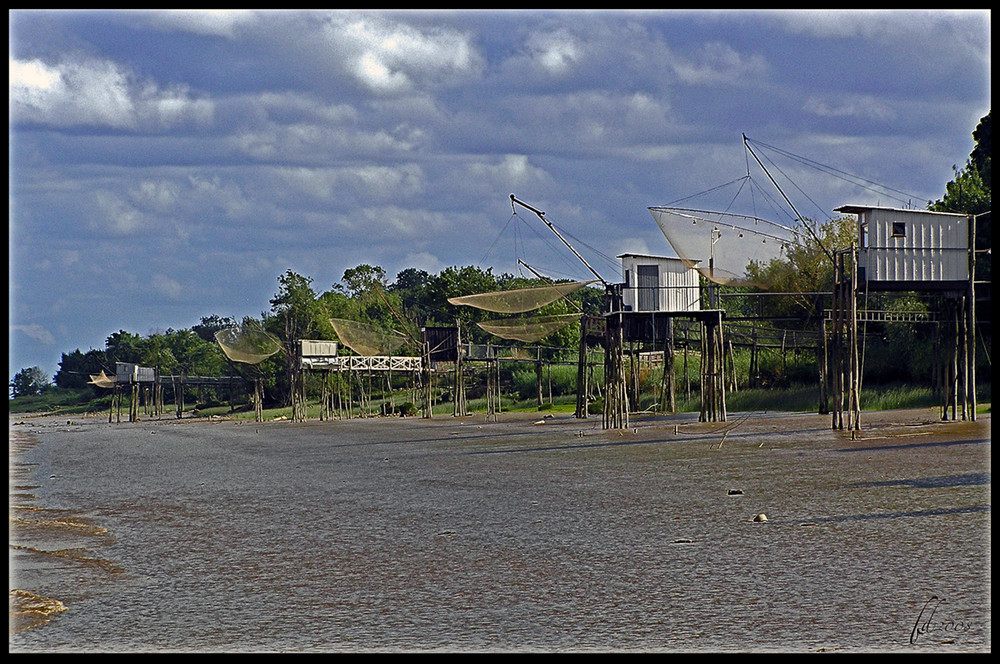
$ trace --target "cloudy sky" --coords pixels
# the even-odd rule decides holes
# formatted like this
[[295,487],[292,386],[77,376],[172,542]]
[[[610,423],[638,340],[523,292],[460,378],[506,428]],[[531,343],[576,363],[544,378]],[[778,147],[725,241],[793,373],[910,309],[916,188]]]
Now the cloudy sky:
[[[242,317],[267,311],[279,277],[287,268],[312,278],[319,293],[340,281],[346,269],[365,263],[383,267],[391,278],[409,266],[435,273],[455,264],[520,274],[518,258],[553,277],[587,278],[591,275],[522,207],[514,217],[509,194],[541,209],[607,280],[618,280],[613,257],[624,251],[673,255],[647,208],[685,200],[707,209],[728,209],[736,192],[724,187],[706,198],[686,199],[752,174],[743,133],[764,153],[772,148],[771,174],[788,176],[784,190],[803,216],[824,221],[843,203],[923,206],[939,197],[974,147],[970,132],[990,109],[990,14],[986,12],[498,12],[10,11],[10,374],[35,364],[54,375],[62,352],[103,348],[106,337],[120,329],[141,334],[190,327],[209,315]],[[830,173],[852,173],[893,193],[877,193]],[[757,170],[748,182],[763,186],[767,179]]]

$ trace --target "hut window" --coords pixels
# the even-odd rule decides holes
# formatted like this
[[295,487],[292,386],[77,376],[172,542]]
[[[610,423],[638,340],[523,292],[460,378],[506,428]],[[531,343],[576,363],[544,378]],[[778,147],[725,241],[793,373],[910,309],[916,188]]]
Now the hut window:
[[892,237],[905,237],[905,222],[892,222]]

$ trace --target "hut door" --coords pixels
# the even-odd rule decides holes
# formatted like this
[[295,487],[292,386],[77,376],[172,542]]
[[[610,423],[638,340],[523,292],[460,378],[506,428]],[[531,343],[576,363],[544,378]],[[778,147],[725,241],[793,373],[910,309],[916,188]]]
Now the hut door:
[[637,303],[639,311],[655,311],[657,308],[657,297],[659,286],[659,270],[657,265],[636,265],[636,273],[638,292],[638,301]]

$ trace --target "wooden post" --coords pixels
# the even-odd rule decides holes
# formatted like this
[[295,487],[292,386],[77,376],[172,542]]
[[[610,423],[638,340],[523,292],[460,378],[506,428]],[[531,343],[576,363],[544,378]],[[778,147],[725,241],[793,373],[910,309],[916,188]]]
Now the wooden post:
[[431,378],[430,353],[429,343],[426,338],[423,341],[422,357],[423,355],[424,403],[424,410],[423,419],[432,419],[433,415],[431,389],[432,391]]
[[966,337],[965,328],[966,313],[965,308],[965,294],[958,298],[956,322],[955,353],[958,357],[958,362],[962,372],[962,377],[959,383],[962,393],[962,419],[966,421],[969,417],[969,348],[965,341]]
[[735,356],[733,344],[731,339],[727,340],[730,377],[730,387],[733,392],[738,392],[737,375],[735,364]]
[[851,426],[852,430],[860,430],[860,369],[858,350],[859,344],[857,330],[857,253],[853,242],[851,248],[851,257],[852,261],[850,287],[850,309],[851,367],[851,379],[850,383],[851,397],[850,405],[852,414]]
[[688,372],[688,356],[690,348],[689,345],[688,326],[685,326],[684,331],[684,350],[683,367],[684,379],[685,399],[689,401],[691,397],[690,390],[690,382]]
[[819,357],[819,384],[820,388],[819,407],[818,414],[827,414],[829,409],[828,405],[828,350],[826,320],[825,315],[821,320],[821,347],[817,349],[817,354],[822,353],[821,357]]
[[606,317],[605,382],[603,429],[615,429],[628,428],[628,396],[624,372],[622,330],[622,321],[621,312]]
[[660,385],[657,407],[658,412],[675,412],[675,382],[674,373],[673,330],[673,319],[669,318],[667,326],[667,334],[662,353],[662,362],[663,366]]
[[179,389],[175,392],[176,418],[181,419],[183,414],[184,406],[184,372],[181,372],[179,379]]
[[960,335],[959,324],[960,316],[958,304],[956,301],[952,306],[953,318],[953,323],[952,332],[953,336],[950,350],[951,356],[951,380],[950,393],[952,417],[953,422],[957,419],[958,386],[959,382],[958,350]]
[[843,254],[837,253],[834,268],[834,283],[832,295],[832,308],[831,313],[833,328],[830,348],[831,352],[831,365],[833,369],[831,374],[833,394],[833,404],[831,422],[831,428],[838,430],[843,430],[842,410],[843,404],[843,391],[842,386],[843,370],[841,354],[842,328],[843,273]]
[[456,389],[455,403],[455,415],[459,416],[463,416],[467,415],[467,410],[462,347],[459,321],[456,321],[456,342],[455,377]]
[[708,394],[711,388],[707,376],[707,366],[706,357],[708,345],[708,327],[706,321],[702,320],[700,323],[700,359],[700,384],[699,388],[700,404],[699,422],[703,422],[708,421]]
[[665,366],[664,371],[667,377],[668,405],[669,412],[676,412],[676,386],[675,363],[674,322],[672,317],[668,324],[668,337],[665,352]]
[[589,328],[588,320],[588,316],[584,314],[580,319],[580,337],[578,353],[577,379],[576,386],[576,404],[575,417],[578,419],[586,419],[588,415],[589,379],[589,370],[587,356],[587,345],[586,340]]
[[722,322],[723,318],[723,313],[721,309],[717,313],[718,318],[716,324],[717,330],[716,335],[718,340],[716,349],[718,370],[718,376],[717,380],[718,386],[718,406],[720,421],[727,421],[727,414],[725,394],[726,390],[725,359],[725,352],[724,331]]
[[970,236],[968,300],[965,345],[966,345],[970,403],[970,421],[976,421],[977,396],[976,389],[976,342],[975,287],[976,239],[976,215],[969,215]]
[[541,346],[536,346],[536,356],[535,369],[537,393],[537,404],[539,407],[543,405],[544,401],[543,388],[542,367],[541,354]]

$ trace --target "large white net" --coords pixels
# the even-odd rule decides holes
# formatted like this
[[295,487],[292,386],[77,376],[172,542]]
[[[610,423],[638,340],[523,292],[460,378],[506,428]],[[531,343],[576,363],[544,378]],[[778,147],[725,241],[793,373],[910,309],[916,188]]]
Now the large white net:
[[99,388],[108,389],[112,388],[116,385],[116,380],[115,376],[107,376],[103,370],[97,375],[89,375],[90,379],[89,384],[92,384]]
[[704,277],[715,283],[729,285],[750,285],[746,267],[752,262],[766,263],[781,256],[784,250],[790,245],[803,243],[803,237],[797,230],[759,218],[728,213],[665,207],[649,207],[650,212],[678,257],[689,267],[696,269]]
[[537,309],[574,292],[594,282],[595,281],[577,281],[550,285],[539,287],[490,292],[458,297],[448,298],[448,302],[455,305],[469,306],[496,313],[511,314],[522,313]]
[[371,325],[345,319],[331,319],[331,323],[338,337],[342,343],[361,356],[389,356],[394,354],[408,339],[399,332],[388,332]]
[[220,330],[215,333],[215,339],[228,358],[235,362],[250,364],[258,364],[281,350],[281,343],[279,339],[266,331],[258,324],[247,322],[246,324]]
[[575,313],[522,318],[516,318],[479,322],[479,327],[488,332],[503,339],[514,340],[530,343],[535,342],[560,330],[580,319],[580,314]]

